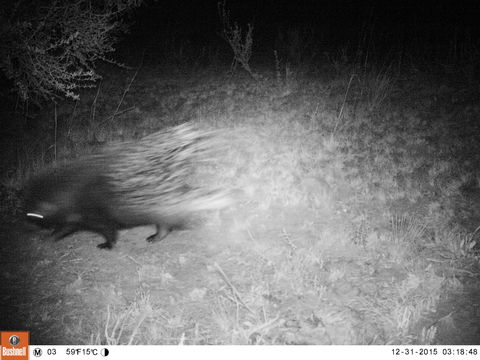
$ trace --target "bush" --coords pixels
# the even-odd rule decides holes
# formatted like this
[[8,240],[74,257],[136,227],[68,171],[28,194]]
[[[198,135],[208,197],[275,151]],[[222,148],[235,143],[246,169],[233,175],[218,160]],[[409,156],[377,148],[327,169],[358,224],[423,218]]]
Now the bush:
[[31,100],[37,103],[41,100],[63,97],[79,99],[78,90],[81,88],[92,87],[101,76],[95,72],[94,61],[101,59],[106,60],[105,56],[115,50],[114,46],[122,33],[126,31],[124,16],[131,9],[140,5],[142,0],[103,0],[99,1],[81,0],[15,0],[10,2],[5,2],[0,9],[0,67],[7,78],[11,81],[13,88],[24,101]]

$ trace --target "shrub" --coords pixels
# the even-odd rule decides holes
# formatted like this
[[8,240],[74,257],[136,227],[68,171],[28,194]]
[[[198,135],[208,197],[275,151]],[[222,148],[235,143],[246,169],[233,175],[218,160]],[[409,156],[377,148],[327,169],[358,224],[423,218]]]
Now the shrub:
[[41,100],[63,97],[79,99],[78,90],[81,88],[92,87],[101,76],[95,72],[94,62],[98,59],[106,60],[106,55],[114,51],[114,46],[122,33],[126,31],[125,14],[134,7],[139,6],[142,0],[103,0],[99,1],[81,0],[66,0],[62,1],[52,0],[16,0],[9,2],[5,2],[0,9],[0,67],[6,77],[11,81],[13,88],[24,101],[31,100],[37,103]]

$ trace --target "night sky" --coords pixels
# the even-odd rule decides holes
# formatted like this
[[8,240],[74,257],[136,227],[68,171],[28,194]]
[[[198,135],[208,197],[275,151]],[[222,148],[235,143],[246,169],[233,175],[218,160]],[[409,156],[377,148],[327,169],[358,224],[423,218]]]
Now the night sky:
[[[254,42],[259,50],[273,49],[275,39],[279,32],[294,29],[312,32],[317,41],[316,46],[321,45],[323,50],[332,50],[345,46],[355,47],[363,39],[368,38],[369,46],[375,46],[377,52],[385,53],[394,49],[405,49],[411,46],[419,46],[432,47],[432,51],[442,51],[454,42],[478,37],[479,31],[476,24],[480,11],[478,1],[309,1],[232,1],[225,3],[232,23],[237,22],[243,27],[250,22],[254,27]],[[143,42],[151,45],[160,39],[173,36],[178,39],[188,39],[201,46],[209,45],[218,40],[221,27],[217,9],[217,1],[163,1],[147,2],[131,16],[135,23],[131,29],[131,35],[136,42]]]

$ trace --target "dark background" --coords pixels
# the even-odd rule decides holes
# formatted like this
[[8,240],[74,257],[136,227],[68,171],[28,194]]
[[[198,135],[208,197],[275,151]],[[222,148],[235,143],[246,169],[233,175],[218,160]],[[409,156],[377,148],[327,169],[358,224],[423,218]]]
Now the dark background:
[[[431,58],[447,55],[441,52],[454,51],[453,45],[478,39],[479,31],[477,25],[480,7],[477,1],[305,1],[233,1],[225,3],[232,23],[237,22],[244,29],[249,22],[254,26],[254,45],[259,50],[273,49],[276,38],[279,32],[294,28],[312,30],[316,41],[315,46],[321,46],[323,50],[331,50],[346,46],[356,48],[360,41],[367,42],[369,47],[375,49],[377,55],[393,52],[421,52]],[[165,1],[147,2],[132,15],[134,22],[130,35],[124,42],[153,46],[160,40],[173,36],[179,39],[188,39],[201,46],[212,45],[220,41],[219,37],[221,26],[217,9],[217,1],[197,1]]]

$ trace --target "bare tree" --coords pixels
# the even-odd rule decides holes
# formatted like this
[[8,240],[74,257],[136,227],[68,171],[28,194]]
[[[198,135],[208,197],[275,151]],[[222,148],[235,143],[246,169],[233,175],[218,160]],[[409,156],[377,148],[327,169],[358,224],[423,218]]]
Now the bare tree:
[[226,1],[218,2],[218,10],[222,23],[223,38],[228,42],[234,54],[234,58],[231,67],[231,73],[235,71],[237,65],[239,64],[256,80],[258,80],[258,75],[254,73],[249,64],[250,58],[252,53],[253,37],[253,26],[250,24],[247,25],[247,30],[244,37],[240,27],[236,22],[232,25],[230,22],[230,14],[226,8]]

